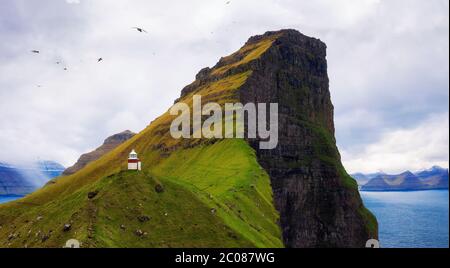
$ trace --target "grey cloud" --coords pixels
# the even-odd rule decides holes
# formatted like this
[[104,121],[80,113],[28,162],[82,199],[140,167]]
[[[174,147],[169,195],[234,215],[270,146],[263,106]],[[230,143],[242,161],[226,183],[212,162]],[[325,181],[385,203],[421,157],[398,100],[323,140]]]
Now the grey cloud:
[[[389,133],[419,127],[434,127],[436,132],[443,132],[439,124],[427,124],[431,117],[442,118],[448,117],[448,35],[449,25],[448,0],[341,0],[296,1],[292,0],[233,1],[227,6],[224,1],[132,1],[82,1],[78,4],[69,4],[64,0],[27,1],[23,0],[5,0],[0,3],[0,133],[0,160],[5,162],[41,159],[53,159],[71,165],[81,153],[95,148],[106,136],[127,129],[139,131],[157,116],[168,109],[184,85],[190,83],[200,68],[214,65],[219,58],[238,49],[249,36],[283,28],[295,28],[308,35],[322,39],[328,46],[330,84],[336,115],[337,141],[349,169],[357,168],[355,159],[364,159],[360,154],[375,144],[381,144]],[[448,163],[448,156],[438,153],[421,155],[422,163],[429,163],[431,158],[440,163]],[[150,33],[142,34],[132,30],[133,25],[143,27]],[[70,70],[65,73],[60,66],[54,63],[60,59]],[[380,163],[373,162],[363,168],[377,170]],[[436,142],[443,142],[442,147],[448,148],[448,141],[439,137]],[[42,50],[41,55],[31,55],[30,49]],[[99,64],[95,61],[99,56],[105,60]],[[424,146],[419,142],[415,142],[415,146]],[[387,173],[391,167],[383,166]],[[406,150],[413,155],[415,150]]]

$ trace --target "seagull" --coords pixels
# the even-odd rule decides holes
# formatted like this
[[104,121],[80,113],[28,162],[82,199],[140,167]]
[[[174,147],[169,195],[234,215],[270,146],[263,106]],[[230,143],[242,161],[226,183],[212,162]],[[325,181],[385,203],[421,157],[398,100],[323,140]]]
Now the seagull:
[[41,52],[38,50],[31,50],[32,53],[38,54]]
[[138,27],[132,27],[132,29],[136,29],[138,31],[142,33],[146,33],[148,32],[143,29]]
[[103,60],[103,58],[98,58],[97,62],[99,62]]

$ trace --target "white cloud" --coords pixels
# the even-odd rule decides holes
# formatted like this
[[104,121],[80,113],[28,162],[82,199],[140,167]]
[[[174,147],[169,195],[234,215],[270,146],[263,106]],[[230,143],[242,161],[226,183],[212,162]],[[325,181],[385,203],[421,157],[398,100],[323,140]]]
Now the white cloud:
[[[96,147],[108,136],[126,129],[139,131],[168,108],[179,95],[181,89],[193,80],[195,75],[202,67],[215,65],[219,58],[235,51],[252,35],[285,28],[294,28],[308,35],[319,38],[327,43],[331,97],[335,105],[337,141],[341,150],[345,151],[348,159],[356,159],[368,144],[376,144],[384,139],[384,133],[399,131],[423,124],[431,114],[441,114],[448,111],[448,0],[316,0],[261,0],[233,1],[227,6],[225,0],[196,0],[146,1],[104,0],[84,1],[79,5],[67,5],[68,1],[52,0],[31,1],[19,0],[2,0],[0,6],[0,161],[7,162],[40,159],[53,159],[69,166],[83,153]],[[136,25],[144,28],[150,33],[142,34],[132,29]],[[411,150],[409,154],[394,162],[410,159],[415,151]],[[28,52],[32,49],[42,50],[38,56]],[[97,57],[102,57],[105,61],[97,63]],[[63,65],[69,68],[68,72],[62,71]],[[63,64],[55,64],[59,59]]]
[[397,129],[384,133],[379,141],[368,145],[361,151],[351,153],[341,150],[344,165],[349,172],[364,172],[368,173],[372,172],[381,171],[393,173],[409,170],[415,171],[425,169],[435,165],[439,165],[443,167],[448,167],[449,151],[449,120],[448,113],[444,114],[434,115],[418,126],[405,129]]

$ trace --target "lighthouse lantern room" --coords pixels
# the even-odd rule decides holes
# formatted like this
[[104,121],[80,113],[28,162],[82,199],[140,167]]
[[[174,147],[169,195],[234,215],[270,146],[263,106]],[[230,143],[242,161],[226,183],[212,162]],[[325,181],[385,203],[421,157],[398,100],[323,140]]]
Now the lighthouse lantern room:
[[134,149],[133,149],[129,155],[128,162],[128,170],[141,170],[141,162],[138,157],[137,154]]

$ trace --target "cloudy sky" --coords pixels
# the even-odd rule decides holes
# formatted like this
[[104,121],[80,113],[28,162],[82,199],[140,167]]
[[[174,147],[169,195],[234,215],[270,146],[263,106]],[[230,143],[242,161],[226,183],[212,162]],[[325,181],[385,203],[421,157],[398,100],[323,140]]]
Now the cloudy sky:
[[[106,136],[128,129],[139,132],[157,116],[168,109],[185,85],[193,81],[195,75],[202,67],[214,65],[220,57],[238,50],[250,36],[284,28],[294,28],[307,35],[319,38],[327,43],[331,94],[335,109],[337,140],[347,171],[355,172],[418,170],[435,165],[448,167],[449,129],[449,2],[445,0],[232,0],[196,0],[192,1],[102,0],[1,0],[0,6],[0,162],[27,162],[39,159],[50,159],[58,161],[67,166],[73,164],[81,153],[91,150],[101,144]],[[145,28],[149,34],[143,34],[131,29],[134,25]],[[39,55],[29,52],[34,49],[42,51]],[[96,61],[100,56],[105,60],[100,63]]]

